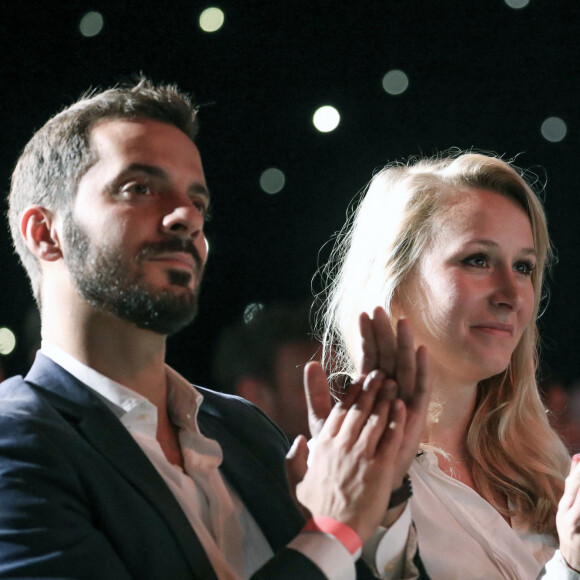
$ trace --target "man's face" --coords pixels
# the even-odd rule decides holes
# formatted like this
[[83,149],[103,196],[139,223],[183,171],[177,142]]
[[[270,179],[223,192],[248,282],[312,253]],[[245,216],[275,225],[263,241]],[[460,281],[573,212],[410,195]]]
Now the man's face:
[[162,334],[175,332],[189,323],[196,313],[198,289],[207,255],[207,246],[203,232],[204,220],[209,204],[209,195],[198,150],[188,137],[174,126],[151,120],[110,120],[97,125],[92,131],[92,141],[98,160],[81,179],[72,212],[64,218],[64,260],[73,281],[82,298],[96,308],[109,312],[140,327]]

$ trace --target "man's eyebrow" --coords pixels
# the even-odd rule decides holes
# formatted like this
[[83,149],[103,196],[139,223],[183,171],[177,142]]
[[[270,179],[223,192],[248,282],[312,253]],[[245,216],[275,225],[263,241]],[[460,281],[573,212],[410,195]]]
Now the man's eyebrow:
[[188,190],[191,194],[192,193],[198,194],[204,196],[208,199],[208,202],[211,198],[211,195],[209,189],[203,184],[199,182],[196,182],[189,186]]
[[[141,163],[132,163],[122,170],[117,179],[121,179],[129,174],[134,173],[142,173],[152,177],[158,178],[168,182],[171,182],[171,177],[165,170],[160,167]],[[192,194],[196,194],[204,196],[209,200],[212,198],[207,187],[202,182],[193,182],[188,188],[188,193]]]

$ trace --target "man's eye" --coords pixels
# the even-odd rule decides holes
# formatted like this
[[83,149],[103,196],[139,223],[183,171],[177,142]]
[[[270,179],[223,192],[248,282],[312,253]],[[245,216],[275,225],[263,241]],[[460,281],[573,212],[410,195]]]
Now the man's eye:
[[145,195],[149,195],[153,192],[148,184],[135,182],[126,185],[122,191],[124,194],[140,196]]
[[192,203],[204,218],[206,220],[210,219],[209,218],[209,214],[210,214],[208,205],[206,202],[199,200],[192,200]]

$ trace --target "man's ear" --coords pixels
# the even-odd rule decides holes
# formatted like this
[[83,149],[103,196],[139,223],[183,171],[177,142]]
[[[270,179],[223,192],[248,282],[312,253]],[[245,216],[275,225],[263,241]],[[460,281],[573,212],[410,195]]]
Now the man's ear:
[[39,260],[50,261],[56,261],[62,257],[59,234],[56,225],[54,215],[47,209],[41,206],[34,205],[28,208],[22,216],[20,223],[20,232],[24,239],[29,249]]

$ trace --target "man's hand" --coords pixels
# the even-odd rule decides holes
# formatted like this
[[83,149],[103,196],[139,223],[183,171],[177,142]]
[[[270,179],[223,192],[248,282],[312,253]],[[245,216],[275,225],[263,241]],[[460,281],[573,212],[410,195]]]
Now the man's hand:
[[[356,382],[360,382],[369,373],[375,369],[381,370],[386,378],[394,380],[398,388],[397,396],[404,400],[407,410],[405,428],[402,445],[397,464],[395,487],[400,486],[417,452],[424,429],[433,382],[430,380],[426,348],[420,347],[415,351],[412,332],[409,322],[403,319],[399,321],[396,336],[384,308],[376,307],[371,318],[366,312],[360,315],[360,328],[362,343],[362,354],[360,366],[361,376]],[[313,438],[318,436],[332,408],[332,404],[329,385],[324,371],[319,363],[309,363],[305,370],[305,385],[310,431]],[[352,383],[349,390],[356,385]]]
[[314,516],[326,516],[346,524],[356,531],[364,542],[372,536],[382,519],[388,504],[394,475],[396,459],[399,453],[405,424],[405,406],[401,400],[395,400],[396,386],[393,381],[385,381],[382,372],[374,371],[368,375],[363,384],[359,382],[351,385],[345,398],[332,408],[317,438],[317,443],[304,478],[297,486],[297,499]]
[[560,541],[560,550],[569,567],[573,568],[576,572],[580,572],[580,498],[579,494],[580,488],[580,455],[573,455],[570,473],[566,480],[564,493],[560,501],[556,518],[557,529]]
[[[371,317],[364,312],[360,317],[360,326],[362,353],[360,365],[361,375],[349,388],[348,393],[353,389],[359,388],[366,375],[375,369],[380,369],[384,374],[384,380],[395,381],[398,389],[398,396],[406,403],[406,418],[402,443],[396,461],[393,489],[400,487],[416,455],[424,430],[432,386],[430,379],[426,349],[422,346],[415,350],[411,328],[407,320],[399,320],[396,336],[393,330],[390,321],[383,308],[376,307]],[[332,402],[329,386],[325,372],[319,363],[309,363],[305,370],[305,385],[310,429],[313,439],[318,437],[332,408]],[[397,519],[404,508],[404,504],[385,513],[382,524],[388,528]],[[293,471],[304,473],[306,468],[302,467]],[[290,480],[295,482],[300,480],[295,476]]]

